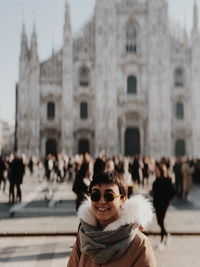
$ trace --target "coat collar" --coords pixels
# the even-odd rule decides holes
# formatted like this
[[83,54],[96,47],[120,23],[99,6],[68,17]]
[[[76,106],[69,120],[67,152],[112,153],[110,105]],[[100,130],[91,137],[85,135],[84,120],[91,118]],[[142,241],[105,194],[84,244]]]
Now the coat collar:
[[[152,220],[153,216],[153,209],[152,205],[149,201],[148,199],[141,195],[136,195],[128,199],[127,199],[120,210],[119,214],[119,218],[115,221],[107,226],[104,230],[105,231],[113,231],[120,227],[120,226],[128,224],[138,224],[145,228]],[[78,211],[78,217],[87,223],[94,226],[96,225],[96,220],[93,213],[90,200],[87,200],[83,202]]]

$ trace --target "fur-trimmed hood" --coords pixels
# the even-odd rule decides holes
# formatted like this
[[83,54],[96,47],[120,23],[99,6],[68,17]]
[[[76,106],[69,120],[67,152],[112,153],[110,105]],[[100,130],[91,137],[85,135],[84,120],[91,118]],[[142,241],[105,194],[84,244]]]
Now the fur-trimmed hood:
[[[153,209],[152,205],[149,201],[148,199],[141,195],[136,195],[128,199],[127,199],[120,210],[119,214],[119,218],[115,221],[107,226],[104,230],[105,231],[111,231],[115,230],[121,226],[124,225],[134,223],[138,224],[145,228],[152,220],[153,216]],[[94,226],[96,225],[96,220],[92,210],[91,203],[90,199],[83,202],[78,211],[78,217],[87,223]]]

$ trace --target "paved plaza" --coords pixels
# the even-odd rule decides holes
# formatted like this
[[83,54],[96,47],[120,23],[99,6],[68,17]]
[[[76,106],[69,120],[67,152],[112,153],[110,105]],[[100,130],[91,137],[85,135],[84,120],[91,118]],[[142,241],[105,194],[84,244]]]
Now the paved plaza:
[[[8,199],[7,193],[0,193],[0,232],[1,236],[0,249],[0,267],[25,266],[37,266],[41,267],[46,266],[66,266],[68,256],[75,239],[75,237],[69,235],[77,233],[78,221],[75,211],[75,196],[71,190],[71,185],[66,182],[49,184],[35,176],[31,176],[26,174],[22,188],[23,194],[23,201],[19,204],[11,205],[7,203]],[[200,243],[200,205],[199,201],[200,191],[200,187],[194,186],[187,201],[174,200],[167,214],[166,221],[167,230],[171,232],[170,243],[162,250],[155,249],[159,241],[159,230],[154,215],[154,220],[147,230],[154,250],[159,267],[177,267],[181,266],[200,267],[200,255],[199,251]],[[135,188],[135,191],[144,193],[149,191],[149,187],[143,188]]]
[[[74,237],[68,237],[34,237],[2,238],[0,244],[0,266],[3,267],[44,267],[51,267],[66,266],[69,255],[73,244],[75,239]],[[158,267],[199,267],[200,259],[199,249],[200,245],[200,238],[197,236],[188,237],[182,236],[172,236],[169,245],[163,250],[158,250],[154,249],[156,257],[158,263]],[[154,248],[158,241],[158,237],[150,237],[150,240]]]

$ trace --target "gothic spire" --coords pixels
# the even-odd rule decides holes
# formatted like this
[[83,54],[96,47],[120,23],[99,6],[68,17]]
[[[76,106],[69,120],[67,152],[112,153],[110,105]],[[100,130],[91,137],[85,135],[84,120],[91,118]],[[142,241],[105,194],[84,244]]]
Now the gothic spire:
[[64,33],[68,32],[69,30],[71,31],[70,15],[70,9],[69,5],[68,0],[66,0],[65,3],[65,12],[64,27]]
[[35,27],[35,22],[33,25],[33,29],[31,37],[30,48],[30,52],[31,58],[35,58],[38,59],[38,53],[37,49],[38,51],[37,39],[37,35]]
[[193,32],[198,32],[198,9],[197,5],[196,0],[194,1],[193,14]]
[[25,23],[23,22],[22,26],[21,41],[21,48],[20,59],[22,60],[26,58],[28,58],[28,43],[26,31],[25,27]]

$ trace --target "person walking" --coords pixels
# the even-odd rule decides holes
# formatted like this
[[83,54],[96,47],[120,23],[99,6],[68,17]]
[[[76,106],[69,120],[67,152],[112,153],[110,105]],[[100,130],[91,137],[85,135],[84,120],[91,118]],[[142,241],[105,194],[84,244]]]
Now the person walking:
[[32,155],[29,160],[28,167],[30,171],[31,176],[33,173],[33,160]]
[[175,163],[173,167],[173,169],[175,176],[175,185],[176,195],[178,198],[182,198],[183,194],[183,183],[182,166],[182,161],[178,158]]
[[[23,182],[23,178],[25,171],[25,166],[23,162],[23,159],[15,155],[13,160],[12,161],[10,165],[11,187],[10,192],[12,200],[13,203],[16,200],[20,202],[21,202],[22,196],[21,189],[21,185]],[[15,194],[14,190],[15,186],[17,190],[16,198],[15,199]],[[9,200],[10,202],[10,199]]]
[[138,184],[139,186],[140,184],[140,171],[139,173],[140,168],[139,157],[137,154],[134,158],[133,163],[134,164],[130,164],[130,171],[132,176],[133,182]]
[[1,188],[1,183],[3,182],[4,183],[3,188],[3,192],[5,192],[6,183],[6,179],[5,178],[4,173],[6,169],[6,166],[4,161],[0,155],[0,190]]
[[73,161],[71,157],[69,157],[69,160],[67,165],[68,177],[68,182],[74,181],[73,180]]
[[72,190],[76,195],[76,211],[78,211],[78,209],[81,204],[85,199],[87,194],[88,188],[88,187],[84,181],[84,179],[89,177],[89,164],[88,160],[87,160],[85,155],[83,155],[83,158],[82,163],[80,169],[76,174],[75,180],[73,185]]
[[148,186],[149,174],[149,172],[148,159],[144,157],[143,160],[142,175],[142,184],[144,187],[145,183],[145,179],[146,181]]
[[98,157],[96,159],[94,163],[93,171],[94,175],[98,174],[98,172],[100,172],[104,170],[105,168],[105,158],[103,154],[104,153],[100,153]]
[[113,267],[111,266],[119,267],[123,266],[130,267],[156,267],[156,263],[153,251],[149,239],[140,231],[152,220],[152,207],[149,201],[142,196],[137,196],[127,199],[127,187],[123,176],[115,171],[106,170],[94,176],[90,184],[89,189],[90,200],[86,200],[80,207],[78,213],[80,224],[76,241],[66,267],[93,267],[102,266]]
[[187,200],[188,199],[188,195],[190,190],[192,181],[192,177],[193,169],[188,159],[184,159],[182,165],[182,170],[181,168],[183,179],[183,199]]
[[168,238],[168,234],[165,227],[164,222],[164,221],[168,207],[171,201],[175,194],[175,190],[174,190],[171,178],[168,175],[166,166],[157,164],[156,169],[156,178],[152,186],[152,191],[150,192],[153,197],[153,203],[155,210],[156,214],[157,222],[160,227],[161,230],[160,235],[161,239],[158,248],[161,249],[167,244]]

